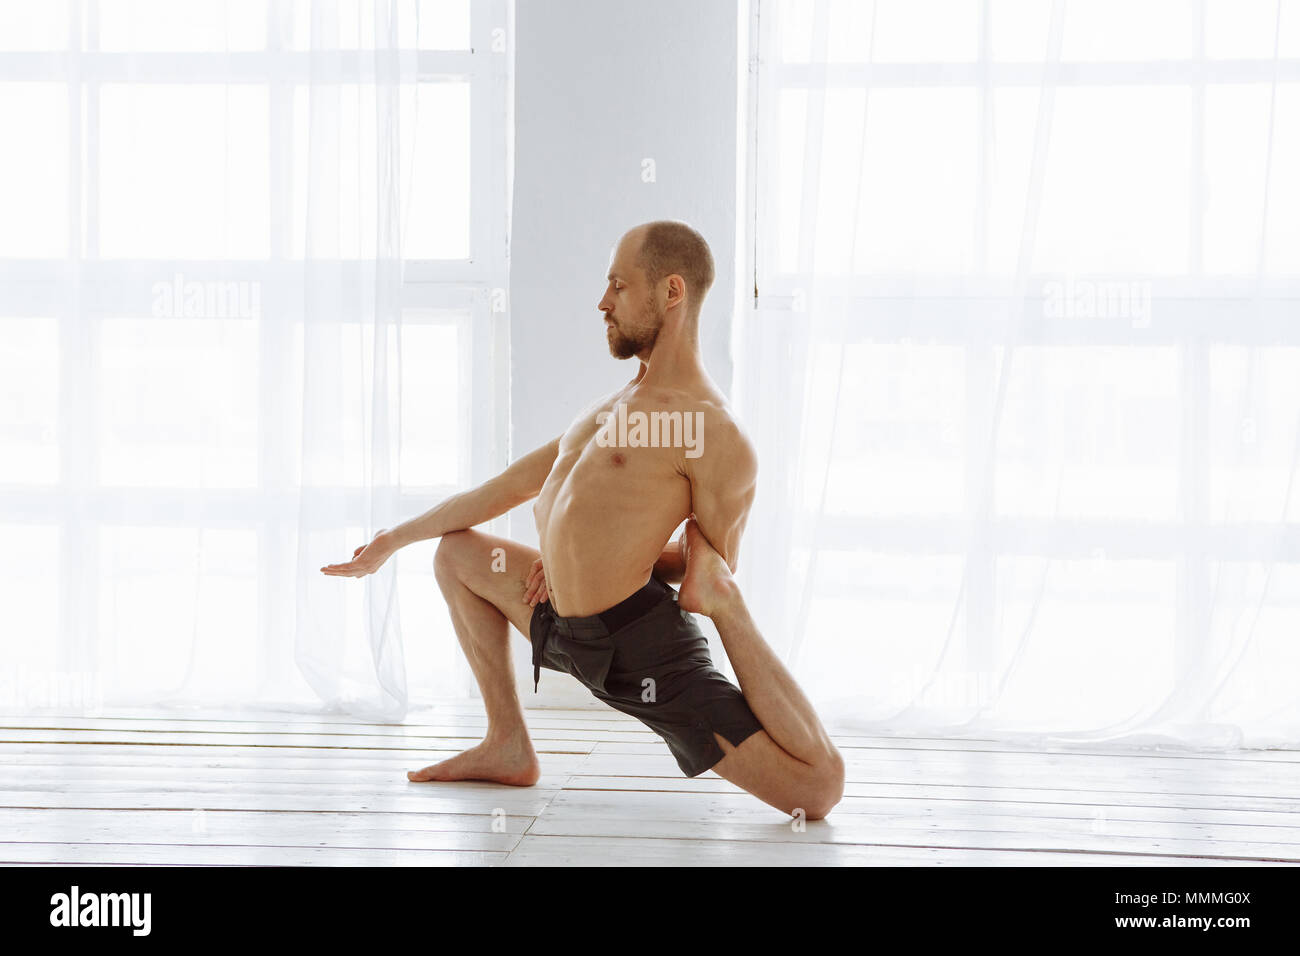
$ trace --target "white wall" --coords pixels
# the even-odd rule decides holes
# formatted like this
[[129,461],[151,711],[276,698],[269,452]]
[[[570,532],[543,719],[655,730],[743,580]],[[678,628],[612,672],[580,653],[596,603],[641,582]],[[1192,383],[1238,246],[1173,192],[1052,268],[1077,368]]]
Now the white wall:
[[[585,403],[633,377],[635,360],[619,362],[609,355],[598,302],[603,294],[610,251],[622,233],[635,224],[657,218],[684,219],[700,230],[713,249],[719,275],[702,311],[702,343],[709,371],[724,389],[730,386],[729,327],[735,284],[736,5],[731,0],[518,0],[516,12],[515,169],[511,254],[512,454],[518,455],[557,436]],[[654,160],[656,181],[642,182],[642,161]]]
[[[738,9],[731,0],[517,0],[515,15],[515,145],[511,261],[511,455],[515,458],[559,435],[585,405],[634,376],[634,360],[620,362],[610,357],[599,310],[611,248],[629,227],[660,217],[685,220],[701,231],[713,250],[718,276],[702,311],[701,338],[707,370],[725,391],[731,385],[730,324],[735,293],[737,49]],[[512,513],[509,534],[518,540],[537,543],[529,505]],[[534,699],[530,674],[523,695],[526,703],[570,702],[542,694]],[[570,679],[550,671],[541,678],[543,691]],[[643,182],[643,160],[654,161],[654,182]]]

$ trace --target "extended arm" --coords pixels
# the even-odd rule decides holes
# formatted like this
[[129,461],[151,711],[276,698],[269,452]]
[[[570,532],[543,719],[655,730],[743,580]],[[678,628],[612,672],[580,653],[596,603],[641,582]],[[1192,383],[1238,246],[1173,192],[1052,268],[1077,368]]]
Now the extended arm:
[[451,496],[421,515],[395,526],[388,532],[397,548],[422,540],[439,537],[448,532],[466,529],[493,519],[537,496],[557,456],[559,442],[558,438],[513,462],[503,473],[474,488]]
[[408,544],[469,528],[492,519],[537,496],[558,454],[559,438],[515,461],[499,475],[472,489],[451,496],[421,515],[378,533],[369,544],[357,548],[351,561],[321,567],[323,573],[334,576],[361,577],[375,572],[396,551]]

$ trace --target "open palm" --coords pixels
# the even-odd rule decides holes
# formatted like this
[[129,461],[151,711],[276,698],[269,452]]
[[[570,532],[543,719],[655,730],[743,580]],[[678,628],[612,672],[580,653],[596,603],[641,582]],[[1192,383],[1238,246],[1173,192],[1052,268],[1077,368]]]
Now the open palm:
[[356,548],[352,560],[344,563],[326,565],[320,569],[324,574],[336,576],[362,577],[377,571],[393,553],[393,549],[386,536],[386,529],[380,531],[370,543]]

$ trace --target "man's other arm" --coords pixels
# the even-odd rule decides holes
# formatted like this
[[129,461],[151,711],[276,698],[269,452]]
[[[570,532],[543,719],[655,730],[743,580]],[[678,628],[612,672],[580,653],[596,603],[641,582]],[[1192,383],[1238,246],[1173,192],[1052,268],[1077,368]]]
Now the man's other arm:
[[752,444],[741,428],[730,418],[716,418],[707,428],[701,456],[686,460],[688,477],[692,488],[692,508],[700,530],[734,573],[737,567],[740,545],[756,489],[757,457]]

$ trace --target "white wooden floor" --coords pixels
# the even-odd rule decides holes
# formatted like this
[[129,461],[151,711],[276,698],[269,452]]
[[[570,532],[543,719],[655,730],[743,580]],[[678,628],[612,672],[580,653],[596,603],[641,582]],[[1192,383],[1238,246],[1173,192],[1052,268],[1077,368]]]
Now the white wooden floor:
[[524,789],[476,783],[412,784],[403,774],[476,744],[486,723],[475,704],[451,704],[415,714],[402,726],[367,724],[342,717],[240,712],[137,712],[86,718],[0,716],[0,864],[297,865],[973,865],[1186,866],[1300,863],[1300,751],[1243,751],[1230,754],[1160,754],[1082,749],[1039,752],[986,741],[838,736],[850,774],[845,798],[830,817],[797,830],[790,819],[711,774],[684,779],[662,742],[636,722],[611,711],[530,710],[528,718],[544,771],[538,786]]

